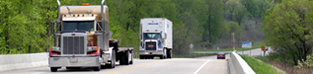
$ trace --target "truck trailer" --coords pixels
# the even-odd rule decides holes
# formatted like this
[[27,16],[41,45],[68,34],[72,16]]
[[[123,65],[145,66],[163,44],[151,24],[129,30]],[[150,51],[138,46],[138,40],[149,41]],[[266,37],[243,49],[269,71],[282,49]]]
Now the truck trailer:
[[159,59],[171,58],[172,56],[173,45],[172,36],[172,22],[169,20],[165,18],[142,18],[140,21],[140,41],[141,45],[139,48],[140,59],[152,59],[156,56],[161,58]]
[[113,34],[109,29],[109,15],[108,6],[104,5],[105,0],[102,0],[101,5],[88,6],[90,4],[82,4],[82,6],[59,6],[61,5],[59,0],[57,0],[58,6],[58,16],[56,28],[55,39],[55,46],[50,48],[49,55],[49,65],[51,72],[56,72],[58,68],[65,67],[68,69],[78,69],[84,67],[90,67],[94,69],[92,70],[99,71],[102,67],[115,68],[115,62],[119,62],[123,65],[133,64],[133,47],[128,47],[120,48],[118,45],[119,40],[115,39],[109,39]]

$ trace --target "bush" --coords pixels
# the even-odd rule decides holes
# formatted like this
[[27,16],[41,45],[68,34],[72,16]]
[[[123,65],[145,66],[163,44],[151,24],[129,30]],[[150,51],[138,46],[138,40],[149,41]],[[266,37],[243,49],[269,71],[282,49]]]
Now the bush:
[[[303,62],[302,63],[299,59],[298,62],[299,62],[298,67],[313,67],[313,54],[311,54],[307,56],[307,60]],[[302,61],[303,61],[303,60],[302,59]]]

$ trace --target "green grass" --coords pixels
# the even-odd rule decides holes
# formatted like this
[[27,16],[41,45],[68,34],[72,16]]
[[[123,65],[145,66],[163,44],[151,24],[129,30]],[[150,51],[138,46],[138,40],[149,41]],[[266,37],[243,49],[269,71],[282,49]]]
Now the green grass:
[[[240,51],[245,50],[243,51],[247,50],[259,48],[263,45],[265,44],[261,42],[257,42],[259,43],[254,43],[252,46],[252,48],[236,48],[237,51]],[[214,52],[227,51],[233,51],[233,49],[231,48],[229,49],[222,49],[218,50],[214,49],[210,50],[194,50],[194,52]]]
[[260,60],[250,56],[246,55],[240,55],[248,64],[255,72],[257,74],[285,74],[281,72],[280,72],[274,68],[270,65]]

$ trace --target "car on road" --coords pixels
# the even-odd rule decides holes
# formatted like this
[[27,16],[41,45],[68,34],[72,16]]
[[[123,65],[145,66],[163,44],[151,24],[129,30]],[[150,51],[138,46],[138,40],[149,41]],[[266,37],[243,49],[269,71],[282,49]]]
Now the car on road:
[[223,52],[218,52],[217,57],[217,59],[225,59],[225,53]]

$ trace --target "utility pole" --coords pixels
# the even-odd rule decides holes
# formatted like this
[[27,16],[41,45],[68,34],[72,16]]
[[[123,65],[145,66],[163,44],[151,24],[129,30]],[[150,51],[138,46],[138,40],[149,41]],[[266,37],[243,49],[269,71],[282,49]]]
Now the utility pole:
[[235,49],[235,41],[236,43],[235,37],[235,33],[233,31],[231,34],[231,39],[233,46],[233,52]]

